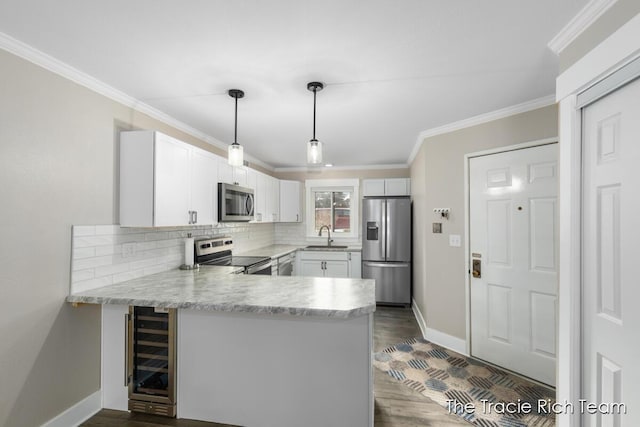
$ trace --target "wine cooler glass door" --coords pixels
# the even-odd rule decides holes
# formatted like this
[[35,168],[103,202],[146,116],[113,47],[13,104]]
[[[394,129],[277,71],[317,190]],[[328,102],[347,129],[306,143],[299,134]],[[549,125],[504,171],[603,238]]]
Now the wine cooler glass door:
[[174,311],[166,312],[158,312],[152,307],[133,307],[132,327],[131,366],[130,398],[152,402],[173,404],[174,398],[174,353],[175,349],[174,330]]

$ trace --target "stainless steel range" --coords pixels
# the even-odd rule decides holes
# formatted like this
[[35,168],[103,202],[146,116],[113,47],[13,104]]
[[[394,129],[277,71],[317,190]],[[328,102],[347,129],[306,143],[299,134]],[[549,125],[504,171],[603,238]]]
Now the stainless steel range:
[[233,246],[233,241],[231,237],[220,237],[203,239],[195,241],[195,263],[202,265],[230,266],[243,267],[243,274],[249,274],[272,275],[272,263],[271,258],[267,257],[251,256],[233,256],[232,252]]

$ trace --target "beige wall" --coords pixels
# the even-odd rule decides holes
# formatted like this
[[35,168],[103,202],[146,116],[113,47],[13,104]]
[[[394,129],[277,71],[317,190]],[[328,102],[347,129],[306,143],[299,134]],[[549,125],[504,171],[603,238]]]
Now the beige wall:
[[617,0],[617,2],[568,46],[565,49],[560,56],[560,74],[567,69],[623,25],[640,12],[640,0]]
[[[464,237],[464,154],[557,136],[558,114],[556,104],[543,108],[460,130],[425,139],[421,148],[411,165],[412,193],[416,221],[414,225],[414,297],[428,327],[462,339],[466,338],[465,311],[465,264],[464,241],[462,247],[449,247],[448,234],[458,234]],[[432,211],[436,207],[451,207],[450,220],[443,220],[443,234],[432,234],[431,222],[440,222]]]
[[71,225],[117,223],[117,130],[124,128],[156,129],[222,155],[222,151],[34,65],[4,51],[0,50],[0,191],[0,291],[0,426],[37,427],[100,388],[100,307],[92,305],[74,308],[64,302],[69,288]]

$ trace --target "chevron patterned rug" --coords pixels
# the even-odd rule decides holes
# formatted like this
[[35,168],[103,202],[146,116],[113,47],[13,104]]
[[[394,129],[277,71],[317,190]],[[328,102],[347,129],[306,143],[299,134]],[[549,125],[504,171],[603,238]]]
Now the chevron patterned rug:
[[472,424],[484,427],[522,427],[526,426],[545,427],[555,426],[555,416],[551,409],[555,403],[555,391],[479,361],[465,356],[420,338],[415,338],[387,348],[374,354],[374,365],[398,381],[438,403],[452,413],[461,417]]

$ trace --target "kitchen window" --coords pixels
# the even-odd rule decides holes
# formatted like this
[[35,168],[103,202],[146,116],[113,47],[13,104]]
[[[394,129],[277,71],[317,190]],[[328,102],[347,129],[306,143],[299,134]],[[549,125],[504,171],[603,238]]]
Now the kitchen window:
[[330,227],[332,238],[358,238],[358,209],[359,201],[358,196],[359,180],[306,180],[307,198],[307,237],[318,237],[318,233],[321,227],[326,225]]

